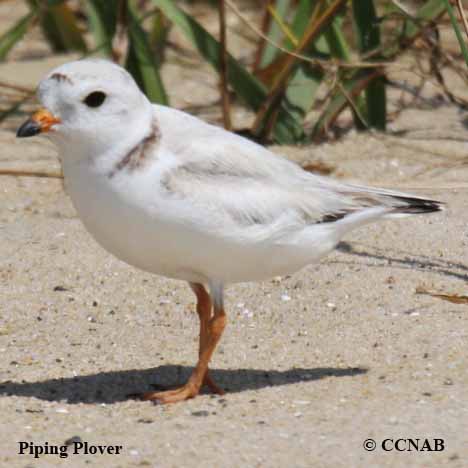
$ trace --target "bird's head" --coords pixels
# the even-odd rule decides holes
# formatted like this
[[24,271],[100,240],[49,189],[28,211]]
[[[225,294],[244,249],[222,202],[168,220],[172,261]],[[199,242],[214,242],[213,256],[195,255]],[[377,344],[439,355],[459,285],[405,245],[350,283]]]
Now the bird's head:
[[17,131],[17,137],[28,137],[40,134],[46,135],[63,150],[69,151],[73,147],[81,147],[82,152],[99,154],[113,142],[125,141],[131,133],[137,133],[147,119],[151,109],[151,105],[128,72],[119,66],[108,61],[97,59],[88,59],[67,63],[49,72],[39,84],[37,94],[42,108],[33,114]]

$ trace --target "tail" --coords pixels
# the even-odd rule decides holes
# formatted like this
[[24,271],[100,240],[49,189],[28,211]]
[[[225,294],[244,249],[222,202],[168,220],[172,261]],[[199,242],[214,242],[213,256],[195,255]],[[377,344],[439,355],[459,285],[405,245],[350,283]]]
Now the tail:
[[442,211],[445,209],[444,203],[438,201],[416,197],[410,195],[386,191],[374,192],[373,205],[362,206],[358,209],[352,210],[338,218],[335,219],[336,232],[339,237],[352,229],[371,223],[380,219],[392,219],[405,217],[417,214],[424,214]]
[[403,195],[387,195],[392,199],[390,204],[393,208],[389,214],[396,214],[394,215],[403,214],[421,214],[442,211],[445,209],[444,203],[438,201]]
[[343,190],[354,202],[358,209],[363,209],[377,207],[383,208],[382,214],[385,216],[397,216],[438,212],[445,210],[445,203],[438,201],[419,197],[412,194],[384,189],[349,185],[350,191]]
[[[346,194],[351,202],[350,206],[339,211],[339,216],[334,215],[333,221],[340,221],[344,228],[357,227],[377,220],[382,218],[387,219],[404,217],[416,214],[424,214],[442,211],[445,209],[445,204],[439,201],[417,197],[409,194],[382,189],[375,189],[367,187],[359,187],[353,186],[353,191],[347,191]],[[328,218],[332,218],[329,213]]]
[[411,215],[437,212],[445,210],[445,203],[438,201],[424,198],[405,193],[387,189],[362,186],[351,184],[344,184],[316,176],[313,181],[324,190],[321,194],[322,202],[322,218],[317,223],[335,226],[339,235],[357,227],[382,219],[406,217]]

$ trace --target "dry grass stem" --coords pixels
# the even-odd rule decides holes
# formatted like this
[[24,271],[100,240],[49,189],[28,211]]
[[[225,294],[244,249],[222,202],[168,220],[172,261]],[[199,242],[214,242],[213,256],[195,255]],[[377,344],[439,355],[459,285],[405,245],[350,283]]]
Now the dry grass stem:
[[9,89],[25,94],[31,94],[35,92],[36,91],[32,88],[25,87],[7,82],[3,81],[0,81],[0,87],[1,87]]
[[28,177],[50,178],[63,179],[63,175],[60,173],[51,173],[43,171],[34,171],[11,169],[0,169],[0,176]]
[[227,83],[227,66],[228,68],[227,59],[226,34],[226,29],[225,0],[220,0],[218,9],[219,13],[220,35],[220,42],[221,46],[220,55],[220,81],[223,115],[223,121],[225,129],[230,130],[232,129],[232,125],[230,115],[230,110],[229,93]]
[[457,0],[457,6],[460,16],[461,17],[465,32],[468,38],[468,22],[465,13],[464,8],[462,4],[462,0]]
[[116,28],[114,36],[112,40],[112,60],[122,66],[125,64],[129,46],[128,31],[128,7],[127,0],[120,0],[118,7]]
[[272,40],[263,32],[255,26],[245,17],[231,0],[223,0],[226,4],[234,13],[237,16],[258,36],[282,52],[288,55],[320,67],[326,69],[331,68],[333,69],[337,67],[350,68],[374,68],[380,66],[393,66],[394,62],[370,62],[360,61],[346,62],[334,59],[330,60],[323,60],[309,57],[289,50]]

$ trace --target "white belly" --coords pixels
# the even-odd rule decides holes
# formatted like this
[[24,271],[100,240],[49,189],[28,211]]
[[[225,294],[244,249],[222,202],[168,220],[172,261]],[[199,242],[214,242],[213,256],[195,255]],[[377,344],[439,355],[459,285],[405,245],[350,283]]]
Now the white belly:
[[306,231],[291,234],[283,241],[272,241],[266,238],[262,241],[237,237],[229,232],[224,235],[185,224],[183,218],[172,217],[172,221],[168,222],[161,205],[158,209],[157,201],[150,205],[148,201],[157,196],[157,188],[136,180],[124,190],[105,181],[86,174],[79,176],[75,173],[72,178],[66,178],[66,186],[78,213],[86,228],[99,244],[116,257],[137,268],[160,275],[192,282],[205,282],[213,280],[229,283],[261,280],[292,273],[328,253],[335,245],[327,232],[320,233],[320,226],[315,233]]

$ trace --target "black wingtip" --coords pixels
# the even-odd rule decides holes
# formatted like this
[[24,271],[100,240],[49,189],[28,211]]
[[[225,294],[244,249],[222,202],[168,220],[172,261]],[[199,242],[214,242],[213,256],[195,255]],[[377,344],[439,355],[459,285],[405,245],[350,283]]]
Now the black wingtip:
[[443,211],[445,208],[445,204],[442,202],[433,200],[401,196],[393,196],[393,198],[405,203],[408,206],[399,207],[395,210],[400,213],[414,214],[418,214],[436,212]]

